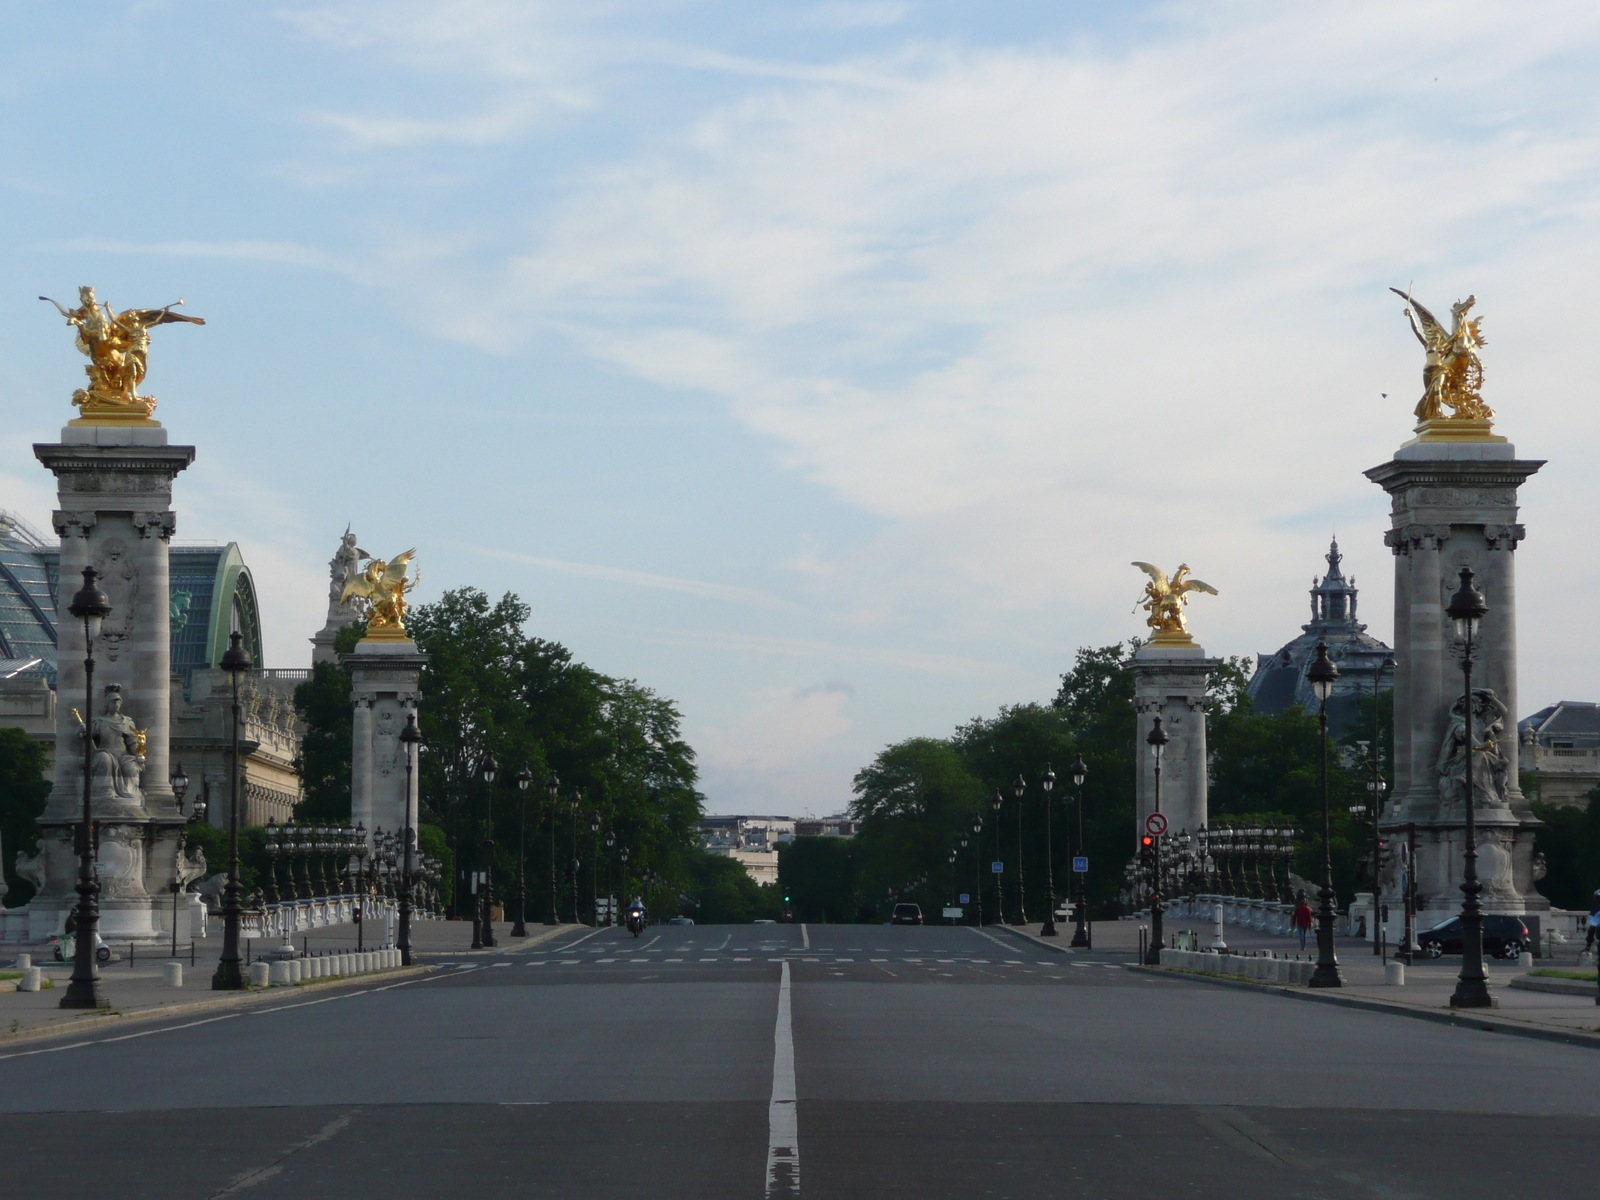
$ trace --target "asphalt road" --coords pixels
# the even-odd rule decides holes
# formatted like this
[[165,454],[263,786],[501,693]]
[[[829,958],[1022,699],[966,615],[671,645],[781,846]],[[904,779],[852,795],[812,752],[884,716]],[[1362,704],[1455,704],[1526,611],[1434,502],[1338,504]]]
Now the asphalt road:
[[546,950],[461,961],[424,980],[303,994],[276,1004],[0,1052],[0,1126],[8,1192],[21,1196],[397,1200],[452,1197],[804,1198],[1313,1197],[1588,1200],[1600,1175],[1600,1056],[1588,1050],[1126,972],[1115,955],[1053,955],[1002,931],[854,926],[654,927],[637,940],[618,930],[573,936]]

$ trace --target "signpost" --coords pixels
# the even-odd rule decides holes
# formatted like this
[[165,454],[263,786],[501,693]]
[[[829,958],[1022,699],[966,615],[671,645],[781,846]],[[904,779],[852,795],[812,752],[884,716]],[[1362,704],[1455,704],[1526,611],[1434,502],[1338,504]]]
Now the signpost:
[[996,861],[991,864],[992,873],[997,874],[1003,874],[1003,862]]
[[1153,812],[1146,818],[1145,825],[1147,832],[1155,836],[1161,836],[1167,831],[1168,825],[1166,817],[1158,812]]
[[1073,864],[1072,868],[1075,873],[1084,874],[1089,869],[1087,856],[1075,856],[1073,860]]
[[970,895],[971,894],[963,893],[960,896],[960,903],[965,906],[971,902]]

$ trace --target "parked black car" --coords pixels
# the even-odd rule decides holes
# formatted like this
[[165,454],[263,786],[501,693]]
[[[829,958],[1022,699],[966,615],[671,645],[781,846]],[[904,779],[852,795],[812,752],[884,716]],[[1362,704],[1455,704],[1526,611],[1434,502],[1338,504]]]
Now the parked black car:
[[[1526,925],[1520,917],[1503,915],[1485,915],[1484,919],[1483,940],[1485,953],[1504,958],[1513,958],[1533,946],[1533,939]],[[1456,916],[1420,933],[1417,940],[1423,954],[1429,958],[1437,958],[1445,954],[1461,954],[1463,950],[1463,927],[1461,918]]]
[[896,905],[891,916],[891,924],[900,925],[922,925],[924,921],[920,906],[913,903],[901,903]]

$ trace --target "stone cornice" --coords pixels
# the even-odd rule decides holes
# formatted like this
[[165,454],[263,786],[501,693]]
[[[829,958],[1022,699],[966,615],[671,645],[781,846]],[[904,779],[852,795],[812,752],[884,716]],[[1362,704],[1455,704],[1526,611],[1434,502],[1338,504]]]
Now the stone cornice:
[[136,447],[84,445],[52,443],[36,443],[33,448],[36,458],[55,474],[128,472],[174,476],[193,463],[195,456],[195,446],[146,446]]
[[1546,464],[1546,460],[1479,460],[1475,461],[1419,460],[1414,461],[1392,460],[1363,472],[1367,477],[1389,492],[1423,486],[1513,488],[1519,486]]

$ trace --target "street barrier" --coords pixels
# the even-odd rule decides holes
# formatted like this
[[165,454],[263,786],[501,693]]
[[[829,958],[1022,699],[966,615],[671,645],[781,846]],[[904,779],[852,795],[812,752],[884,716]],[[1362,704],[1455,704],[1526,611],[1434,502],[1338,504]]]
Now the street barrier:
[[1264,955],[1257,956],[1219,953],[1209,950],[1192,951],[1163,948],[1160,952],[1161,967],[1294,986],[1303,986],[1309,983],[1316,966],[1315,961]]

